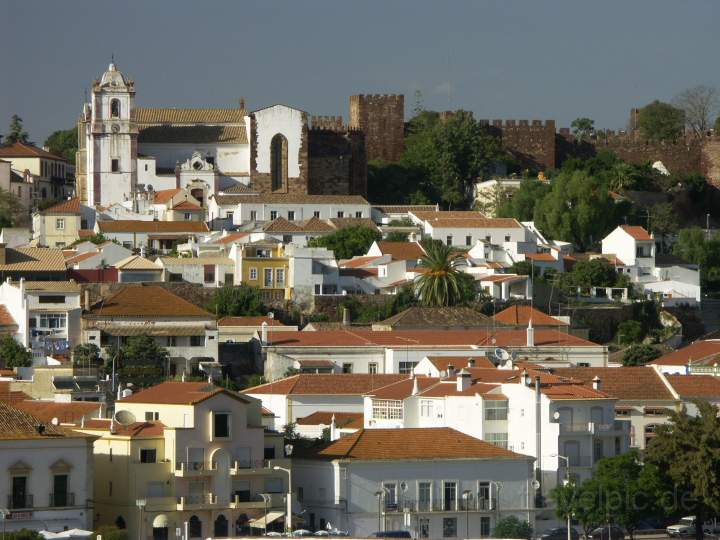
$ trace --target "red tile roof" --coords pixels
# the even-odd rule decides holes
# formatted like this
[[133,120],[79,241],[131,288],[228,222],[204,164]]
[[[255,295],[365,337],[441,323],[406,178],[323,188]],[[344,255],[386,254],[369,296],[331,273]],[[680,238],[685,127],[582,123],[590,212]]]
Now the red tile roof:
[[80,199],[78,198],[71,198],[73,199],[66,200],[47,208],[39,213],[43,215],[60,214],[80,214],[81,210]]
[[388,254],[395,260],[416,260],[422,258],[425,254],[424,250],[420,244],[416,242],[403,242],[377,241],[377,244],[380,250],[383,255]]
[[0,146],[0,157],[6,157],[10,158],[15,157],[19,158],[28,157],[33,158],[37,157],[66,162],[65,159],[42,149],[34,145],[20,142],[18,142],[5,146]]
[[312,450],[301,457],[318,459],[361,460],[390,460],[394,461],[405,460],[439,460],[470,459],[474,460],[491,459],[531,460],[531,457],[515,453],[449,428],[405,428],[403,429],[364,429],[339,439],[320,449]]
[[94,236],[95,234],[94,230],[88,229],[79,229],[78,234],[79,238],[88,238]]
[[215,243],[221,244],[225,244],[240,240],[242,238],[246,237],[250,234],[246,232],[234,232],[236,233],[231,233],[215,241]]
[[[500,393],[498,384],[491,384],[479,382],[474,382],[464,390],[458,390],[456,377],[444,380],[420,392],[419,395],[426,397],[441,397],[464,396],[473,396],[477,394],[482,395],[484,399],[505,400],[508,398]],[[497,392],[491,394],[493,391]]]
[[534,253],[530,254],[525,254],[525,258],[536,261],[553,262],[557,262],[557,259],[549,253]]
[[210,319],[214,318],[210,313],[160,286],[128,285],[96,303],[83,317],[145,317],[149,319],[176,318],[188,317]]
[[50,422],[53,418],[57,418],[60,423],[74,423],[79,422],[82,417],[93,416],[97,416],[102,407],[100,403],[96,402],[75,401],[67,402],[62,402],[35,400],[31,399],[19,402],[14,405],[18,409],[23,410],[35,416],[44,422]]
[[364,266],[373,262],[381,258],[381,256],[361,256],[348,260],[344,261],[340,266],[340,268],[347,269],[364,267]]
[[[17,323],[7,309],[5,305],[0,304],[0,327],[13,327],[17,328]],[[2,329],[5,330],[10,330],[8,329]]]
[[652,361],[649,365],[685,366],[689,364],[702,362],[703,360],[711,358],[720,353],[720,340],[699,340],[685,347],[675,350]]
[[652,241],[653,239],[647,231],[646,229],[641,226],[634,226],[622,225],[621,228],[632,237],[636,240],[643,241]]
[[[273,346],[308,347],[331,347],[400,346],[404,347],[441,346],[469,346],[473,345],[492,346],[494,338],[496,347],[525,347],[527,340],[525,329],[496,328],[498,329],[460,330],[407,330],[379,331],[355,329],[332,330],[309,332],[305,331],[287,332],[278,335],[273,341]],[[535,333],[535,347],[558,346],[599,347],[599,345],[573,335],[553,329],[537,329]]]
[[190,202],[186,200],[187,201],[182,201],[177,204],[173,206],[172,210],[179,210],[198,211],[202,211],[202,208],[198,205],[194,203]]
[[157,385],[147,388],[120,400],[119,403],[175,404],[180,405],[192,405],[200,402],[219,394],[225,394],[245,402],[246,398],[235,392],[204,382],[190,382],[166,381]]
[[229,316],[219,319],[217,323],[220,326],[241,326],[260,327],[264,321],[270,326],[285,326],[282,322],[277,319],[271,319],[266,316]]
[[330,425],[332,421],[333,415],[335,418],[335,424],[337,428],[346,428],[363,429],[364,416],[362,412],[346,412],[317,411],[303,418],[298,418],[296,422],[299,425]]
[[0,381],[0,402],[4,402],[13,405],[18,403],[24,401],[32,399],[31,396],[22,391],[14,390],[10,390],[10,381]]
[[468,367],[469,360],[474,360],[475,365],[472,367],[495,369],[495,365],[485,356],[463,355],[465,356],[427,356],[428,360],[440,371],[447,371],[449,365],[453,365],[457,369]]
[[342,395],[362,395],[373,390],[403,379],[407,379],[408,375],[392,374],[299,374],[273,382],[246,389],[241,392],[248,394],[308,395],[323,395],[327,394]]
[[107,233],[194,233],[204,233],[209,232],[208,225],[200,221],[154,221],[132,220],[105,220],[96,222],[101,233]]
[[534,326],[569,326],[565,322],[550,316],[543,312],[535,308],[525,305],[521,305],[515,304],[498,313],[494,316],[495,320],[502,323],[511,325],[527,327],[531,318]]
[[585,385],[591,385],[594,377],[599,377],[601,381],[601,389],[604,393],[622,400],[663,400],[674,401],[674,397],[662,380],[661,376],[652,367],[589,368],[582,367],[578,368],[556,368],[552,370],[554,374],[580,381]]
[[173,188],[164,190],[156,191],[154,197],[154,204],[165,204],[170,201],[173,197],[182,191],[180,188]]
[[[146,437],[150,438],[163,437],[165,425],[158,421],[148,422],[136,422],[126,425],[122,425],[116,422],[112,423],[112,435],[119,436],[124,436],[134,438],[142,438]],[[106,431],[110,434],[111,426],[111,421],[108,419],[94,419],[86,421],[83,428],[77,428],[92,431]]]
[[688,399],[699,398],[720,400],[720,378],[709,375],[667,375],[666,378],[680,397]]
[[376,399],[395,400],[402,400],[412,395],[413,389],[417,383],[418,390],[423,390],[438,383],[440,379],[436,377],[428,377],[420,376],[413,378],[408,378],[406,375],[403,379],[399,380],[380,388],[371,391],[366,394]]

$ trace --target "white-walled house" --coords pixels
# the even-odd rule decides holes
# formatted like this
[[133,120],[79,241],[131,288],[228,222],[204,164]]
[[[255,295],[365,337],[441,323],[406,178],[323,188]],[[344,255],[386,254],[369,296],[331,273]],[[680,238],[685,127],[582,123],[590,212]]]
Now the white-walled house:
[[718,359],[720,356],[720,339],[702,339],[680,348],[672,351],[648,363],[650,366],[655,366],[664,374],[704,374],[720,376],[720,371],[718,368]]
[[60,532],[70,529],[93,530],[93,437],[45,422],[27,413],[0,401],[0,499],[7,510],[2,525],[3,531],[12,532],[25,528],[36,531]]
[[85,269],[97,269],[112,266],[132,255],[132,251],[122,246],[115,242],[107,241],[101,244],[96,244],[86,241],[76,245],[74,254],[70,255],[65,261],[68,269],[84,270]]
[[602,240],[602,254],[611,256],[618,272],[629,277],[632,283],[645,292],[661,298],[664,305],[680,305],[684,304],[695,305],[701,301],[700,273],[697,265],[684,262],[674,257],[656,254],[655,238],[642,227],[622,225],[615,229]]
[[476,538],[489,537],[498,520],[511,515],[534,524],[532,457],[506,450],[448,428],[427,428],[423,429],[380,429],[360,430],[339,439],[322,448],[309,450],[292,459],[293,478],[307,511],[310,529],[338,528],[357,538],[367,537],[378,531],[409,531],[414,538]]

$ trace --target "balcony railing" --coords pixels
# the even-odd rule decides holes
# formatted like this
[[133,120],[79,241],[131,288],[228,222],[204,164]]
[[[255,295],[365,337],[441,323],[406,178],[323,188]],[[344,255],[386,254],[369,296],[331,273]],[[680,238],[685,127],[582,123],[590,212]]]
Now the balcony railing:
[[202,473],[211,469],[208,464],[203,461],[176,461],[176,471],[184,473]]
[[233,462],[233,466],[232,468],[237,470],[244,469],[263,469],[269,467],[269,460],[261,459],[251,460],[253,459],[241,459]]
[[471,511],[477,511],[481,512],[494,510],[496,507],[496,498],[484,498],[478,499],[474,498],[469,500],[437,500],[429,501],[425,500],[403,499],[397,502],[389,502],[384,505],[384,509],[386,513],[391,513],[395,512],[402,513],[406,511],[427,512]]
[[8,495],[7,501],[7,505],[9,509],[30,509],[34,507],[33,500],[33,495]]
[[[569,459],[569,466],[572,470],[573,467],[590,467],[592,464],[590,456],[571,456]],[[561,469],[567,466],[563,460],[560,464]]]
[[205,494],[190,495],[186,495],[177,497],[177,502],[178,506],[183,507],[192,506],[217,505],[217,496],[212,493],[203,493]]
[[75,494],[70,492],[66,492],[62,493],[49,493],[49,507],[62,507],[75,506]]

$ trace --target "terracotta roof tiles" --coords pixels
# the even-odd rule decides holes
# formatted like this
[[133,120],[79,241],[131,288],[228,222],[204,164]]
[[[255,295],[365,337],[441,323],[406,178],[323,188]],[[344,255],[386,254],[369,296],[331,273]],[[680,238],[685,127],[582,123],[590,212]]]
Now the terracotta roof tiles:
[[720,339],[715,340],[700,340],[664,355],[649,363],[652,365],[684,366],[691,364],[702,363],[704,360],[709,359],[720,353]]
[[158,286],[128,285],[96,303],[83,317],[96,318],[138,317],[146,318],[150,320],[173,318],[189,318],[212,319],[213,317],[210,313],[162,287]]
[[599,377],[601,382],[601,390],[608,395],[624,401],[661,400],[673,401],[674,397],[662,380],[659,374],[651,367],[592,368],[587,367],[579,368],[558,368],[551,370],[554,374],[579,381],[587,386],[591,385],[594,377]]
[[74,198],[67,200],[63,201],[44,210],[39,213],[45,215],[77,214],[79,215],[81,211],[81,206],[79,198]]
[[101,404],[97,402],[76,401],[66,402],[61,402],[37,400],[28,399],[15,404],[15,407],[26,412],[31,414],[44,422],[50,422],[56,417],[60,423],[74,423],[89,415],[98,415],[98,411],[102,408]]
[[11,158],[33,158],[37,157],[42,158],[65,162],[66,160],[61,157],[44,150],[41,148],[31,144],[18,142],[4,146],[0,146],[0,157]]
[[340,395],[361,395],[399,380],[407,379],[407,375],[393,374],[299,374],[286,378],[243,390],[244,394],[319,395],[329,394]]
[[498,313],[494,317],[495,320],[504,324],[527,327],[531,318],[534,326],[568,326],[566,323],[547,314],[535,308],[525,305],[521,305],[515,304]]
[[0,271],[7,272],[60,272],[64,273],[66,269],[64,256],[62,250],[50,248],[20,247],[14,248],[6,248],[6,260],[5,264],[0,264]]
[[636,226],[622,225],[621,228],[632,237],[636,240],[643,241],[652,241],[653,237],[648,233],[646,229],[641,226]]
[[337,428],[362,429],[364,424],[363,421],[363,413],[347,412],[317,411],[305,417],[297,419],[297,425],[330,425],[334,416],[335,418],[335,424]]
[[421,259],[425,254],[425,252],[421,245],[417,242],[403,242],[381,241],[377,241],[377,244],[380,250],[383,255],[388,254],[395,260],[414,260]]
[[132,220],[107,220],[96,222],[101,233],[206,233],[210,231],[204,222],[198,221],[154,221]]
[[720,400],[720,378],[709,375],[665,375],[668,381],[680,397],[687,399],[695,399],[693,398],[705,399]]
[[263,322],[267,322],[269,326],[285,326],[282,322],[276,319],[271,319],[265,316],[227,316],[229,317],[224,317],[218,320],[218,326],[241,326],[260,327]]
[[142,390],[128,397],[121,399],[118,403],[168,404],[187,405],[192,405],[203,401],[218,394],[225,394],[239,400],[247,402],[247,398],[235,392],[204,382],[190,382],[166,381],[156,385]]

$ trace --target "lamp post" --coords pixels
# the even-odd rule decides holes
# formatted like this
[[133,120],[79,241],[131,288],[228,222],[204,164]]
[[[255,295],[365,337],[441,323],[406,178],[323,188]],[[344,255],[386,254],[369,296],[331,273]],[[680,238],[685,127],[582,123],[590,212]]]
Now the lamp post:
[[469,531],[469,508],[470,502],[472,495],[471,491],[466,489],[462,493],[462,497],[464,501],[465,506],[466,522],[466,538],[471,538]]
[[143,536],[143,511],[147,503],[146,499],[136,499],[136,505],[139,509],[138,532],[138,540],[142,540]]
[[377,498],[378,502],[378,532],[382,532],[382,521],[381,517],[382,513],[382,501],[384,494],[385,493],[381,490],[374,493]]
[[288,475],[288,487],[286,501],[286,528],[288,532],[292,532],[292,475],[290,469],[281,467],[276,464],[272,469],[286,472]]

